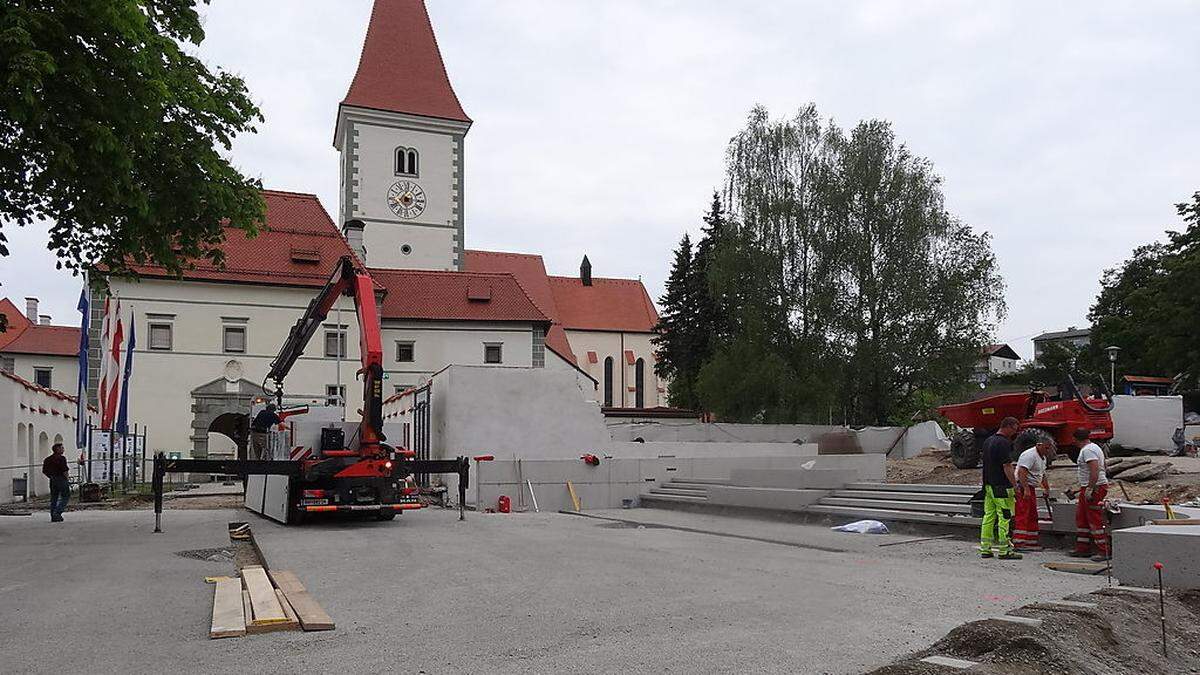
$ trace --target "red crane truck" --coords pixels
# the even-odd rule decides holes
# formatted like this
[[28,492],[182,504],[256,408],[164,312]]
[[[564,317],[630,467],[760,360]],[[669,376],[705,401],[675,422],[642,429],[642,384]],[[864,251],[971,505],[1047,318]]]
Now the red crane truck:
[[302,459],[256,460],[169,459],[161,452],[154,457],[153,484],[157,532],[161,531],[163,479],[166,473],[182,472],[237,475],[270,481],[284,504],[285,522],[302,522],[307,514],[327,512],[344,513],[371,512],[381,519],[391,519],[402,511],[422,508],[413,488],[407,487],[406,478],[412,474],[457,473],[461,520],[469,478],[469,462],[465,456],[450,460],[418,460],[410,450],[387,445],[383,430],[383,353],[380,320],[372,278],[348,256],[340,259],[329,281],[310,303],[302,317],[295,323],[265,377],[274,383],[274,396],[283,408],[283,381],[340,296],[350,296],[355,302],[359,328],[361,364],[358,374],[363,382],[361,420],[348,441],[342,434],[328,434],[344,447],[329,447],[325,441]]

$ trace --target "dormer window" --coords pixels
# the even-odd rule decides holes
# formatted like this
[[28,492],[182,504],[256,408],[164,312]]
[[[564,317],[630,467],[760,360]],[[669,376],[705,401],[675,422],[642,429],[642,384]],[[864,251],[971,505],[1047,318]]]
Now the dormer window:
[[395,151],[395,175],[411,176],[415,177],[419,176],[419,153],[415,148],[397,147]]

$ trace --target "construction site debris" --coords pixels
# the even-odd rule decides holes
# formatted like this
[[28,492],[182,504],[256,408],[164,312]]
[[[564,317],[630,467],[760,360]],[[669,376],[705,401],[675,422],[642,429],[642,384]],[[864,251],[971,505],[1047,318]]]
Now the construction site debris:
[[1168,474],[1173,465],[1169,463],[1153,464],[1134,468],[1131,470],[1120,472],[1120,478],[1122,481],[1135,483],[1142,482],[1158,478]]
[[839,526],[830,527],[834,531],[864,534],[888,534],[888,527],[882,522],[874,520],[861,520]]

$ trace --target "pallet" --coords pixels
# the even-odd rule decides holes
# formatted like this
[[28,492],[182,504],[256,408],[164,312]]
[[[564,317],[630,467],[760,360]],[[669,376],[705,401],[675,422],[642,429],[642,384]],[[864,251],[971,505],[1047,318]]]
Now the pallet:
[[311,596],[293,573],[289,571],[278,571],[272,570],[269,575],[281,593],[282,601],[289,604],[304,631],[335,630],[335,624],[329,616]]

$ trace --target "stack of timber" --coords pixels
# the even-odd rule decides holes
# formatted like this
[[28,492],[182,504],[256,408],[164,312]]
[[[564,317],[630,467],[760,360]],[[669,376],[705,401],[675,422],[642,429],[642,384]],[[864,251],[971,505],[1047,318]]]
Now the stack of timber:
[[268,573],[262,566],[248,566],[241,569],[241,578],[225,577],[214,578],[215,586],[210,638],[239,637],[249,634],[302,629],[306,631],[333,630],[335,626],[332,620],[306,590],[293,573],[285,571]]

